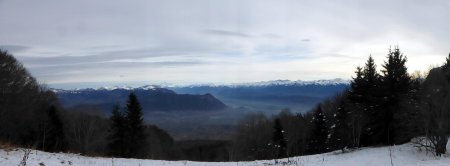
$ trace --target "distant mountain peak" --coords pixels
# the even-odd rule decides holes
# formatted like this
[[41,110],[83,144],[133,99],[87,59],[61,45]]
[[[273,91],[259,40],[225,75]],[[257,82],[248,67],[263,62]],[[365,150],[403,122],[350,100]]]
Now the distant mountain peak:
[[52,88],[51,90],[56,93],[61,92],[67,92],[86,91],[104,91],[123,90],[158,90],[165,89],[158,85],[145,85],[143,86],[138,87],[124,86],[104,86],[96,88],[79,88],[66,90],[64,89],[58,89]]
[[340,78],[335,78],[337,79],[323,80],[318,80],[308,81],[298,80],[294,81],[288,80],[277,80],[265,81],[249,83],[233,84],[236,86],[261,86],[280,85],[324,85],[332,85],[345,84],[349,84],[350,82],[349,80],[345,80]]
[[146,85],[144,86],[139,87],[136,89],[150,90],[152,90],[160,88],[162,87],[155,85]]
[[300,85],[346,85],[350,84],[350,80],[346,80],[341,78],[336,78],[334,79],[330,79],[314,80],[310,81],[298,80],[292,80],[284,79],[265,81],[253,82],[241,83],[221,84],[196,84],[184,86],[177,86],[174,88],[179,87],[253,87],[274,86],[279,86]]
[[339,78],[333,79],[326,79],[306,81],[302,80],[293,80],[283,79],[264,81],[252,82],[240,83],[218,84],[211,83],[203,84],[179,85],[164,85],[166,84],[158,85],[150,85],[152,84],[137,87],[127,86],[106,86],[95,88],[79,88],[67,90],[63,89],[50,89],[54,92],[70,92],[92,90],[103,90],[107,91],[116,90],[158,90],[166,88],[189,87],[249,87],[256,86],[254,87],[271,86],[278,86],[301,85],[345,85],[350,84],[350,80]]

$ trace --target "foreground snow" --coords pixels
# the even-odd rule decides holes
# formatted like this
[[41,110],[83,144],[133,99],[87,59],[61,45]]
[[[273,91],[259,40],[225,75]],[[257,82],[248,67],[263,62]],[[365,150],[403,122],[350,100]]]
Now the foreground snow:
[[[346,153],[334,152],[316,155],[296,157],[290,158],[287,164],[288,159],[278,160],[279,164],[275,164],[275,160],[269,160],[245,162],[202,162],[180,161],[143,160],[135,159],[108,158],[96,157],[86,157],[74,154],[54,153],[49,153],[32,150],[27,161],[27,165],[43,165],[47,166],[66,165],[72,165],[79,166],[88,165],[111,166],[136,166],[140,165],[159,166],[242,166],[273,165],[286,165],[317,166],[321,165],[325,166],[329,165],[338,166],[350,166],[354,165],[363,166],[386,166],[391,165],[390,153],[389,149],[391,149],[392,155],[392,161],[394,165],[399,166],[403,165],[412,166],[420,165],[421,166],[446,166],[450,165],[450,156],[436,157],[414,148],[412,144],[405,144],[403,145],[390,147],[367,148],[361,149]],[[0,152],[0,166],[18,165],[23,158],[24,150],[20,149],[8,151],[2,149]]]

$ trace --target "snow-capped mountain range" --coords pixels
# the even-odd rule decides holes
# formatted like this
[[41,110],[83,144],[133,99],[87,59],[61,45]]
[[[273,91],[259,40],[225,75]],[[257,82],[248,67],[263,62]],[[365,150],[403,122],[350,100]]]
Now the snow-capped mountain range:
[[[321,101],[336,94],[344,91],[349,85],[350,81],[342,79],[332,79],[328,80],[304,81],[278,80],[247,83],[223,84],[204,84],[182,85],[149,85],[137,87],[125,86],[117,86],[93,88],[65,90],[61,89],[53,89],[65,106],[72,107],[82,104],[100,105],[104,110],[108,110],[116,102],[125,101],[126,95],[133,91],[141,95],[142,100],[150,100],[143,104],[152,103],[148,108],[154,108],[172,110],[178,110],[186,108],[202,110],[217,109],[225,108],[225,103],[235,107],[251,107],[256,109],[279,110],[287,107],[301,111],[305,111]],[[168,105],[160,106],[163,103],[167,103],[167,101],[173,101],[172,105],[176,105],[180,107],[173,108]],[[168,97],[164,98],[164,96],[173,96],[173,98]]]
[[307,81],[299,80],[275,80],[265,81],[253,82],[241,83],[219,84],[210,83],[208,84],[201,84],[179,85],[164,84],[162,85],[146,85],[138,87],[134,87],[125,85],[121,86],[104,86],[96,88],[89,88],[79,89],[79,88],[67,90],[61,89],[52,89],[53,92],[69,91],[94,90],[152,90],[157,90],[163,88],[171,89],[172,88],[195,87],[227,87],[231,88],[244,87],[254,87],[277,86],[291,86],[298,85],[296,86],[313,85],[346,85],[350,83],[350,80],[347,80],[339,78],[329,79]]
[[337,79],[323,80],[315,80],[311,81],[295,80],[296,81],[288,80],[277,80],[265,81],[246,83],[241,83],[226,85],[222,85],[225,86],[266,86],[279,85],[283,86],[292,85],[334,85],[345,84],[349,84],[350,82],[349,80],[345,80],[340,78],[335,78]]

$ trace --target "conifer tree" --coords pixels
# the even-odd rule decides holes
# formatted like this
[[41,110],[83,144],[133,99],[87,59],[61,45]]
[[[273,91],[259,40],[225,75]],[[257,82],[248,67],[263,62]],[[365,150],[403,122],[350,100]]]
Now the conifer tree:
[[127,126],[127,139],[126,143],[128,148],[127,149],[126,156],[131,157],[136,157],[141,158],[145,157],[146,137],[145,131],[145,127],[143,121],[142,113],[142,109],[140,104],[135,93],[133,91],[129,96],[127,103],[127,108],[125,118],[126,118]]
[[358,146],[359,146],[361,137],[362,129],[363,124],[362,117],[364,114],[363,109],[365,108],[364,103],[364,94],[365,94],[364,90],[365,88],[364,83],[363,70],[359,65],[356,69],[355,73],[356,75],[351,82],[350,89],[348,93],[349,105],[348,109],[349,113],[350,114],[346,114],[350,117],[346,119],[348,119],[351,126],[350,126],[352,130],[352,139],[353,145]]
[[372,129],[366,126],[375,120],[370,119],[374,116],[369,116],[373,111],[373,99],[372,94],[378,92],[373,92],[378,86],[374,85],[379,77],[376,71],[376,67],[373,60],[370,55],[369,58],[364,68],[358,67],[355,72],[356,76],[352,79],[350,90],[348,94],[349,104],[347,108],[348,110],[347,118],[346,118],[349,122],[351,131],[352,141],[351,146],[357,146],[370,144],[369,137],[368,135],[371,135]]
[[275,153],[275,156],[277,158],[281,158],[286,157],[286,152],[287,144],[286,140],[284,136],[284,131],[279,118],[276,118],[275,121],[274,126],[274,130],[272,136],[272,143],[274,147],[276,155]]
[[311,137],[308,145],[308,149],[309,153],[314,154],[321,153],[326,151],[326,145],[325,145],[327,138],[328,134],[326,125],[325,121],[325,117],[322,110],[321,105],[318,105],[315,109],[313,113],[312,126]]
[[376,69],[376,66],[372,57],[370,55],[365,65],[363,70],[362,75],[363,80],[360,86],[361,86],[362,103],[364,103],[366,108],[365,107],[365,112],[370,114],[371,112],[376,111],[376,110],[380,103],[380,87],[381,79]]
[[45,151],[57,152],[64,151],[66,146],[66,142],[64,134],[63,125],[62,121],[58,113],[56,108],[52,105],[49,110],[47,112],[47,117],[48,117],[44,125],[44,133],[43,138],[42,149]]
[[345,106],[345,104],[343,100],[340,105],[337,109],[334,115],[335,120],[335,124],[330,127],[330,137],[327,142],[328,146],[332,150],[336,150],[340,149],[344,152],[345,148],[350,146],[351,138],[352,135],[350,130],[349,119],[349,113]]
[[350,88],[351,86],[351,88],[349,92],[349,97],[355,104],[359,104],[363,101],[362,96],[363,98],[364,81],[362,68],[361,67],[357,67],[355,73],[356,75],[351,82]]
[[110,118],[110,122],[111,124],[108,137],[107,139],[109,140],[108,147],[108,151],[109,155],[117,157],[125,157],[126,137],[126,121],[123,113],[121,112],[120,107],[117,103],[113,108],[112,115]]
[[364,145],[370,145],[377,144],[381,138],[380,132],[382,132],[383,126],[383,119],[384,111],[380,107],[383,98],[380,87],[381,87],[381,78],[376,69],[376,66],[372,57],[373,56],[369,56],[364,68],[363,74],[362,93],[361,91],[362,97],[363,112],[362,114],[366,121],[363,127],[361,142]]
[[397,122],[395,121],[399,121],[410,120],[405,117],[405,109],[400,107],[400,102],[402,95],[405,95],[411,88],[411,78],[407,72],[407,68],[405,64],[407,61],[406,57],[401,53],[399,48],[395,46],[394,50],[389,50],[388,59],[383,66],[382,86],[383,90],[384,105],[382,109],[386,111],[381,119],[384,120],[384,127],[383,131],[381,135],[385,138],[383,142],[387,144],[401,143],[406,140],[394,140],[394,138],[401,135],[401,130],[403,130],[400,126],[396,126]]
[[398,102],[399,96],[403,93],[407,92],[409,90],[410,86],[411,79],[407,72],[407,68],[405,65],[408,59],[399,51],[401,50],[397,47],[393,50],[389,50],[388,59],[383,66],[384,70],[382,70],[383,74],[383,78],[382,79],[384,87],[387,93],[386,97],[388,98],[389,102],[393,103]]
[[377,87],[379,82],[380,77],[376,69],[376,64],[375,66],[374,60],[371,55],[370,55],[365,65],[363,73],[364,80],[367,85],[368,83],[369,88]]

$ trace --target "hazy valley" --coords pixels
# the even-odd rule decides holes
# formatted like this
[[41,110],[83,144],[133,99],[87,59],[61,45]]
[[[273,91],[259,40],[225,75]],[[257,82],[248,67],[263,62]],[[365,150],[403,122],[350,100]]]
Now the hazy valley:
[[229,139],[234,129],[240,120],[250,113],[263,112],[268,116],[272,116],[277,114],[284,109],[289,109],[291,112],[304,114],[317,104],[327,98],[331,97],[337,93],[341,92],[349,86],[349,81],[338,79],[333,80],[299,81],[280,80],[263,82],[222,85],[200,85],[178,86],[167,86],[149,85],[135,88],[126,86],[118,87],[107,87],[80,89],[72,90],[52,89],[57,95],[63,106],[73,111],[84,111],[89,110],[91,114],[97,114],[105,117],[109,116],[114,105],[118,103],[124,106],[124,102],[127,96],[130,92],[136,92],[141,101],[146,122],[157,125],[167,131],[176,139],[182,139],[186,140],[195,139]]

